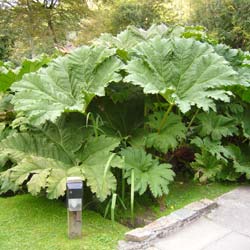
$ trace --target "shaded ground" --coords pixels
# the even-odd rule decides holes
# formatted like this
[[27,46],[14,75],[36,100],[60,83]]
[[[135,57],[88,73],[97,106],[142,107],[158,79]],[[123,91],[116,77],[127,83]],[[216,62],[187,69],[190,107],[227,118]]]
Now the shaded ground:
[[250,196],[250,187],[240,187],[222,196],[217,200],[219,207],[211,212],[209,215],[203,217],[197,221],[185,227],[180,231],[163,239],[158,240],[154,245],[154,250],[183,250],[181,249],[192,250],[250,250]]

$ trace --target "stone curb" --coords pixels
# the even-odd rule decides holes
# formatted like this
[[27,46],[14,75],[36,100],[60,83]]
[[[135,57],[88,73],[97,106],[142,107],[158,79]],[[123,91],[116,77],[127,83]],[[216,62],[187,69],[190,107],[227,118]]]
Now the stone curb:
[[164,216],[145,226],[141,228],[137,228],[133,230],[126,233],[125,236],[125,240],[119,241],[118,246],[118,250],[137,250],[150,249],[151,246],[154,240],[158,238],[162,238],[172,233],[178,231],[182,227],[187,224],[197,219],[211,211],[213,209],[217,207],[217,202],[207,199],[203,199],[199,201],[195,202],[188,205],[181,209],[177,210],[169,215],[168,216]]

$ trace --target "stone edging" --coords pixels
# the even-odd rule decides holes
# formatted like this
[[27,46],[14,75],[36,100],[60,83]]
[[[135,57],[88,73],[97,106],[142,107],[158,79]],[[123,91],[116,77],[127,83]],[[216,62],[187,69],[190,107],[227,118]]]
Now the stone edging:
[[188,205],[181,209],[177,210],[169,215],[168,216],[164,216],[147,225],[142,228],[137,228],[133,230],[126,233],[125,236],[125,240],[119,241],[118,250],[141,250],[150,248],[155,239],[164,237],[172,233],[177,231],[186,224],[191,222],[208,213],[213,209],[217,207],[217,202],[207,199],[203,199],[192,203]]

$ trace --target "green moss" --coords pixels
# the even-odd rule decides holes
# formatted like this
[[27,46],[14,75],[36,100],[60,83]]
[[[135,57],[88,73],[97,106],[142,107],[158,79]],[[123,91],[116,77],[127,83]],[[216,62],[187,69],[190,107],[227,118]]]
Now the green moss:
[[83,211],[83,238],[79,240],[69,240],[67,237],[67,211],[62,202],[49,200],[39,197],[33,197],[29,195],[21,195],[9,198],[0,198],[0,249],[7,250],[29,250],[33,249],[40,250],[77,250],[112,250],[116,248],[118,240],[123,238],[124,233],[129,229],[117,223],[113,223],[110,221],[105,219],[98,214],[90,211]]

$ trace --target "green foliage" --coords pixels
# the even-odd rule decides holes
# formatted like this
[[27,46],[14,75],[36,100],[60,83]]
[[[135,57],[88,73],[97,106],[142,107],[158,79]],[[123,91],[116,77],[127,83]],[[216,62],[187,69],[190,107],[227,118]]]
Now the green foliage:
[[209,32],[213,34],[214,36],[219,38],[220,42],[225,43],[235,48],[241,48],[247,50],[250,48],[249,43],[250,40],[249,15],[250,2],[247,0],[210,0],[205,3],[201,0],[192,16],[193,21],[197,24],[200,24],[208,28]]
[[54,121],[64,112],[71,112],[76,111],[84,113],[88,105],[95,95],[104,96],[104,88],[111,82],[120,80],[122,78],[116,73],[121,67],[121,63],[114,55],[116,51],[100,47],[89,47],[85,46],[78,49],[68,56],[58,58],[51,62],[48,67],[32,74],[27,75],[23,79],[12,86],[12,90],[17,92],[13,101],[16,111],[21,112],[26,116],[32,124],[37,125],[43,124],[47,120]]
[[[150,39],[154,38],[155,36],[159,36],[163,37],[167,36],[171,33],[172,29],[169,29],[166,25],[162,24],[160,25],[153,25],[148,29],[146,30],[132,26],[130,26],[125,30],[121,32],[116,36],[112,36],[112,34],[107,34],[109,33],[102,34],[99,38],[95,39],[93,43],[97,45],[100,45],[109,47],[114,48],[118,48],[119,50],[123,50],[123,54],[125,54],[125,56],[128,49],[128,51],[135,46],[140,42],[147,41]],[[127,59],[127,56],[124,58]]]
[[194,137],[196,138],[192,139],[190,143],[196,145],[202,151],[206,151],[218,160],[222,160],[227,161],[226,156],[227,158],[230,154],[228,150],[222,145],[221,146],[221,141],[212,140],[208,137],[206,137],[203,139],[202,139],[199,137]]
[[205,151],[203,151],[202,154],[196,153],[195,155],[196,161],[192,163],[191,162],[191,166],[195,171],[195,179],[197,179],[201,182],[205,182],[209,180],[213,180],[213,182],[216,178],[216,175],[220,173],[222,171],[224,164],[224,162],[220,160],[217,160],[215,156],[211,155],[209,152]]
[[154,147],[157,151],[164,153],[166,153],[171,149],[175,149],[178,145],[178,141],[185,139],[186,135],[186,130],[187,132],[185,125],[181,122],[181,117],[172,113],[167,117],[166,121],[162,127],[161,126],[162,121],[164,116],[164,112],[157,112],[149,116],[149,120],[147,124],[148,124],[151,130],[151,131],[146,137],[146,146],[150,148],[150,147]]
[[20,58],[27,57],[32,58],[38,54],[44,52],[52,55],[58,47],[65,45],[68,39],[68,35],[72,32],[76,32],[80,29],[81,19],[87,17],[89,14],[89,10],[85,1],[79,0],[72,1],[68,0],[56,1],[42,1],[36,0],[18,1],[14,3],[10,0],[5,0],[3,5],[0,9],[0,17],[1,15],[0,24],[0,36],[8,34],[13,41],[13,48],[11,52],[11,58],[19,61]]
[[241,174],[245,174],[246,178],[249,179],[250,179],[250,159],[248,146],[247,148],[244,144],[242,148],[238,147],[235,145],[229,145],[227,148],[229,151],[231,155],[230,157],[233,161],[233,165],[235,169],[236,172]]
[[127,64],[126,69],[128,75],[125,79],[125,81],[142,87],[145,94],[161,94],[165,100],[178,106],[183,113],[188,112],[193,104],[207,112],[210,108],[215,110],[215,105],[214,100],[220,100],[225,102],[229,102],[230,91],[226,91],[221,87],[233,85],[237,83],[234,78],[237,74],[232,68],[228,66],[226,61],[215,53],[211,46],[197,42],[192,39],[182,39],[178,38],[168,39],[163,39],[155,38],[146,43],[142,43],[135,47],[134,51],[137,55]]
[[109,158],[113,156],[110,152],[116,148],[120,143],[119,139],[113,138],[109,138],[102,135],[102,136],[95,138],[90,138],[84,147],[84,149],[77,152],[78,156],[82,163],[81,166],[84,172],[87,179],[87,184],[91,189],[94,194],[95,192],[97,196],[102,202],[109,194],[116,189],[116,179],[110,170],[110,166],[122,168],[122,161],[117,160],[120,158]]
[[151,154],[147,154],[143,149],[134,148],[130,147],[122,151],[123,156],[125,161],[125,176],[129,184],[131,183],[131,171],[134,171],[135,181],[134,179],[135,185],[134,190],[138,192],[141,195],[146,192],[147,188],[149,188],[154,197],[159,197],[169,192],[168,186],[171,181],[173,181],[174,173],[171,169],[171,164],[160,164],[157,159],[153,159]]
[[245,137],[249,139],[250,137],[250,124],[249,119],[250,115],[250,111],[248,108],[246,109],[245,110],[242,117],[241,118],[241,124],[243,129],[243,133]]
[[[0,151],[0,187],[2,193],[11,190],[26,189],[34,195],[46,193],[48,198],[53,199],[64,195],[66,178],[70,176],[81,176],[88,191],[94,194],[102,202],[109,196],[107,203],[107,211],[112,206],[112,216],[114,220],[114,207],[126,203],[126,190],[130,190],[131,211],[133,216],[136,192],[143,196],[149,189],[154,197],[159,197],[168,193],[168,187],[175,174],[171,168],[182,171],[189,170],[198,181],[205,182],[219,180],[227,180],[234,181],[240,178],[249,178],[248,159],[242,144],[248,149],[249,135],[249,64],[250,57],[248,53],[218,44],[209,38],[202,27],[168,27],[164,25],[154,25],[147,30],[131,27],[116,36],[105,34],[91,46],[84,46],[50,62],[25,62],[20,69],[15,70],[7,63],[1,63],[3,71],[10,68],[12,73],[25,75],[6,87],[0,106]],[[5,119],[11,110],[13,117]]]
[[210,39],[207,35],[204,27],[198,26],[168,26],[162,23],[163,24],[154,24],[149,28],[145,30],[134,26],[130,26],[125,30],[114,36],[108,33],[101,34],[100,37],[97,38],[92,42],[96,45],[100,45],[105,46],[111,48],[119,48],[118,55],[122,58],[126,60],[128,59],[127,52],[131,52],[131,51],[138,43],[148,41],[156,37],[166,38],[172,38],[176,37],[183,38],[192,38],[198,41],[204,42],[208,42],[212,44],[216,44],[216,42]]
[[[69,116],[64,115],[54,124],[48,123],[38,130],[26,134],[18,133],[10,136],[1,142],[0,147],[3,153],[7,155],[13,160],[17,162],[17,166],[13,167],[0,175],[1,182],[6,184],[1,186],[1,192],[5,192],[11,188],[14,192],[17,187],[22,185],[27,181],[28,191],[35,195],[42,190],[46,191],[48,198],[53,199],[64,195],[66,187],[66,178],[69,176],[80,176],[87,181],[87,184],[100,200],[104,200],[116,186],[116,181],[110,169],[104,169],[111,155],[111,151],[115,149],[119,144],[119,140],[102,136],[95,138],[89,135],[89,131],[84,128],[84,119],[79,114],[73,114]],[[117,158],[113,158],[109,165],[116,166],[120,163]]]
[[35,72],[36,71],[42,67],[46,66],[51,60],[52,58],[46,55],[42,55],[40,56],[35,58],[30,60],[31,59],[25,59],[20,66],[14,69],[13,69],[12,65],[4,64],[0,67],[0,92],[6,92],[14,82],[21,80],[24,75],[31,72]]
[[142,1],[141,3],[135,2],[137,1],[124,2],[118,5],[113,12],[111,16],[111,20],[113,28],[113,32],[116,33],[119,31],[126,29],[128,25],[134,25],[134,26],[146,29],[150,27],[152,23],[160,19],[160,17],[158,13],[157,12],[156,5],[158,1],[152,0],[154,1]]
[[[127,98],[127,100],[115,102],[115,103],[111,100],[107,98],[99,98],[91,104],[90,110],[95,112],[99,114],[102,119],[103,125],[101,128],[107,134],[108,134],[120,137],[120,136],[125,137],[134,134],[135,130],[140,127],[143,123],[144,119],[143,115],[144,107],[144,100],[142,96],[138,94],[137,96],[131,96]],[[113,97],[118,100],[122,100],[124,97],[112,94]],[[126,95],[125,91],[120,93],[120,95]],[[128,94],[132,94],[129,90]]]
[[202,137],[207,136],[211,136],[212,140],[216,141],[217,140],[221,140],[222,137],[232,136],[238,134],[237,122],[233,117],[229,117],[218,114],[214,112],[211,112],[207,113],[203,113],[198,115],[197,118],[200,122],[199,128],[199,133]]
[[13,46],[13,42],[10,36],[8,35],[2,35],[4,34],[0,35],[0,60],[4,61],[8,60],[9,57],[11,52],[11,47]]

